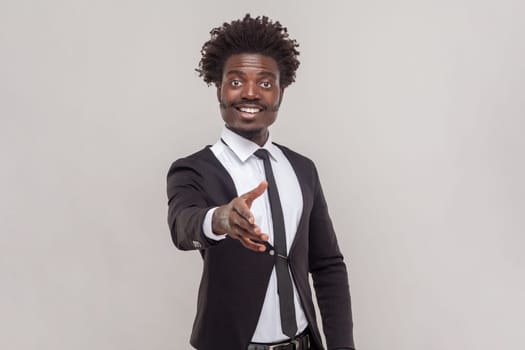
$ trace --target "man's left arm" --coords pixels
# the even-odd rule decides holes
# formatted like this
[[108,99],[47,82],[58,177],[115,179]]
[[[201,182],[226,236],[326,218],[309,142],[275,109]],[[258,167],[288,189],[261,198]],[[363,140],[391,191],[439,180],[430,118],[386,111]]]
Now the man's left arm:
[[317,297],[327,343],[328,349],[355,349],[353,337],[353,326],[351,304],[347,271],[343,256],[339,248],[332,222],[329,215],[325,198],[316,171],[316,186],[314,196],[314,202],[310,218],[309,253],[309,267]]

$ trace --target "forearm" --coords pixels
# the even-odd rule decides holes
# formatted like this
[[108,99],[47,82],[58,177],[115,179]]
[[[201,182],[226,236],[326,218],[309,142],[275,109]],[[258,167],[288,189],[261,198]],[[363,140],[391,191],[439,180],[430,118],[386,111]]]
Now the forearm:
[[215,206],[208,202],[206,194],[201,183],[203,177],[194,169],[183,165],[183,161],[178,161],[173,164],[168,173],[167,182],[168,208],[168,223],[173,242],[180,250],[187,250],[204,249],[218,243],[204,237],[203,223],[205,219],[207,212]]
[[193,207],[176,210],[176,206],[172,207],[170,205],[168,216],[168,222],[173,242],[178,249],[185,250],[203,249],[218,243],[205,237],[203,225],[206,214],[210,208],[199,208]]
[[312,272],[312,278],[322,319],[323,328],[327,343],[329,349],[353,349],[354,344],[353,337],[353,327],[351,302],[347,272],[342,256],[324,259]]

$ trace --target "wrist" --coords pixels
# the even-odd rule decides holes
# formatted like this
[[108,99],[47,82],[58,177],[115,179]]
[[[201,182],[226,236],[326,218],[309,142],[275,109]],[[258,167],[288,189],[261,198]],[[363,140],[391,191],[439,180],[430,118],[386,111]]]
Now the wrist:
[[222,205],[224,206],[217,207],[214,211],[212,215],[212,230],[213,234],[218,235],[225,235],[228,233],[226,228],[224,224],[225,220],[224,219],[227,210],[226,205]]

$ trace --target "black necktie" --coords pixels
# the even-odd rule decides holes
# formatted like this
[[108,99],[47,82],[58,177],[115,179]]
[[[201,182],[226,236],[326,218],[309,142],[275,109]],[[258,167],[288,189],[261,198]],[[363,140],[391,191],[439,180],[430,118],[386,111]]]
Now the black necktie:
[[272,216],[274,237],[274,247],[277,257],[275,262],[279,297],[282,330],[284,334],[293,339],[297,332],[297,327],[294,303],[293,287],[291,278],[288,267],[288,263],[284,220],[281,203],[267,150],[259,149],[254,154],[264,162],[265,173],[268,184],[267,188],[270,204]]

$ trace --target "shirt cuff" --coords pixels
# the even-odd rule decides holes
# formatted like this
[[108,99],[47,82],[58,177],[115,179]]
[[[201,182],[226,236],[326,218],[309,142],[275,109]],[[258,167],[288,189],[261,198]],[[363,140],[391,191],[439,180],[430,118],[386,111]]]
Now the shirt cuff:
[[217,207],[216,207],[209,210],[208,211],[203,222],[203,231],[205,236],[210,239],[215,241],[219,241],[224,239],[226,238],[226,234],[220,235],[213,233],[212,226],[212,221],[213,215]]

